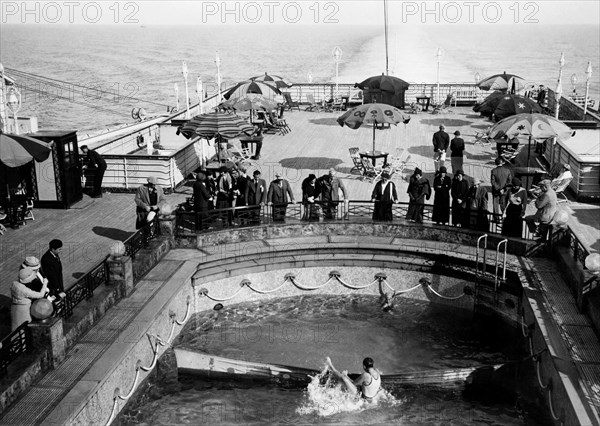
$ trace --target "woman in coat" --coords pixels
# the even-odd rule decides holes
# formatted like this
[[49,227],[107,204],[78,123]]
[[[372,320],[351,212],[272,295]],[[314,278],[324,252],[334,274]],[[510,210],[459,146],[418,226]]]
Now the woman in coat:
[[508,204],[506,210],[506,214],[502,228],[502,235],[512,237],[521,238],[522,236],[523,219],[527,203],[527,192],[521,185],[521,181],[517,178],[513,178],[511,182],[511,187],[508,193]]
[[465,221],[467,205],[467,196],[469,189],[469,182],[464,178],[464,174],[462,170],[458,170],[453,178],[451,186],[452,206],[452,224],[455,226],[462,226]]
[[43,280],[43,286],[39,292],[32,290],[27,287],[36,277],[36,271],[31,268],[27,267],[19,270],[19,280],[12,283],[11,290],[11,296],[12,300],[11,311],[11,331],[15,330],[25,322],[31,322],[32,320],[30,313],[32,299],[39,299],[45,297],[48,293],[47,280]]
[[382,221],[393,221],[393,214],[392,209],[393,203],[396,203],[398,198],[395,184],[391,181],[389,172],[384,170],[381,175],[381,180],[377,182],[372,193],[371,201],[374,202],[373,220]]
[[438,224],[442,224],[446,225],[449,221],[450,211],[450,191],[452,182],[449,176],[447,176],[447,167],[441,166],[434,179],[433,188],[435,192],[433,208],[432,221]]
[[429,200],[431,193],[431,187],[429,182],[426,178],[422,177],[422,170],[416,167],[414,172],[410,179],[407,192],[409,196],[409,204],[406,218],[417,223],[423,223],[423,216],[425,199]]
[[463,226],[485,232],[489,232],[488,207],[488,192],[486,187],[482,185],[482,180],[475,178],[473,185],[469,188],[469,192],[467,197],[468,219],[468,224],[463,225]]
[[319,221],[319,204],[316,204],[315,201],[319,196],[320,191],[318,186],[316,185],[317,181],[315,174],[310,174],[302,183],[302,203],[304,207],[304,213],[302,219],[310,221]]

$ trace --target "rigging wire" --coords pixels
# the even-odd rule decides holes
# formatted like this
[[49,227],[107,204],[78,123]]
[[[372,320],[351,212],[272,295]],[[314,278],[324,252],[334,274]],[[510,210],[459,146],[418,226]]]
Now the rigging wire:
[[[67,85],[74,88],[76,87],[78,88],[95,91],[101,93],[105,93],[104,91],[100,90],[96,87],[91,87],[79,84],[42,76],[35,74],[7,67],[6,70],[11,74],[16,75],[34,80],[43,82],[54,87],[60,87],[60,85]],[[118,99],[123,98],[155,105],[162,107],[166,107],[170,105],[162,103],[147,100],[131,96],[119,94]],[[113,92],[106,91],[106,93],[111,93]]]
[[388,47],[388,7],[387,0],[384,0],[384,17],[385,39],[385,45],[386,71],[386,75],[389,75],[389,68]]

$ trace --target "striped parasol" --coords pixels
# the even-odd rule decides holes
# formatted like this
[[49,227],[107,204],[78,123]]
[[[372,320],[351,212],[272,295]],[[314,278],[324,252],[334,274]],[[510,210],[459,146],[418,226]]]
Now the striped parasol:
[[52,143],[46,143],[34,138],[23,135],[5,134],[0,134],[0,161],[8,167],[19,167],[33,160],[40,162],[45,161],[49,156],[51,151]]
[[292,86],[292,84],[286,81],[283,77],[275,75],[268,75],[265,71],[265,74],[260,76],[251,77],[250,80],[254,81],[263,82],[271,85],[275,85],[279,89],[284,88],[288,88]]
[[276,95],[280,95],[281,93],[279,89],[273,85],[262,82],[254,81],[245,81],[237,84],[227,92],[224,96],[225,99],[233,99],[240,98],[249,94],[259,94],[264,96],[272,100]]
[[517,75],[509,74],[505,72],[502,74],[497,74],[486,78],[481,81],[478,85],[479,88],[483,90],[505,90],[509,91],[513,93],[524,88],[525,86],[525,80]]
[[273,110],[277,108],[277,102],[273,100],[267,98],[262,95],[254,94],[251,93],[239,98],[233,98],[229,100],[222,103],[221,106],[227,108],[231,108],[239,111],[243,111],[263,109],[267,111]]
[[205,138],[210,139],[220,136],[227,139],[235,138],[243,133],[250,134],[254,133],[254,127],[245,120],[234,114],[223,112],[214,112],[195,116],[177,130],[188,139],[195,135]]

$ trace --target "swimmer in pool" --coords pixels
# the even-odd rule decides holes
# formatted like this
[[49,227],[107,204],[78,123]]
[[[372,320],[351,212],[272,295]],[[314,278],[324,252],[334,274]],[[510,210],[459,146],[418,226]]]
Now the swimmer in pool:
[[388,293],[382,293],[382,294],[380,298],[380,305],[383,311],[385,312],[389,312],[393,310],[394,306],[393,302],[396,295],[396,294],[395,290],[392,295]]
[[374,366],[373,358],[368,357],[363,360],[363,367],[364,371],[358,378],[353,381],[348,377],[346,369],[340,373],[333,365],[330,357],[326,357],[326,362],[329,369],[333,374],[335,376],[344,383],[348,392],[352,394],[359,394],[363,399],[370,400],[375,397],[381,388],[381,374]]

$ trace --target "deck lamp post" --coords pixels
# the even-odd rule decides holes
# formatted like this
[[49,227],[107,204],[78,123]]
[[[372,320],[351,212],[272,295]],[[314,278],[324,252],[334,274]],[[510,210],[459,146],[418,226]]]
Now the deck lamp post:
[[335,99],[337,100],[339,97],[339,64],[341,60],[343,54],[342,49],[338,46],[336,46],[333,50],[332,54],[336,65],[336,84]]
[[439,105],[440,99],[440,64],[441,58],[443,55],[443,51],[441,47],[439,47],[436,52],[437,62],[437,96],[436,103],[438,103]]
[[584,108],[583,119],[584,121],[587,113],[588,100],[589,90],[590,81],[592,74],[592,70],[591,61],[588,61],[588,63],[585,74],[586,74],[586,86],[584,104]]
[[4,67],[0,62],[0,129],[4,134],[7,128],[7,123],[5,97],[5,90],[6,90],[4,74]]
[[175,82],[174,87],[176,102],[176,107],[175,107],[177,112],[178,112],[180,107],[179,100],[179,95],[178,84],[176,83]]
[[9,89],[6,96],[7,100],[6,104],[9,109],[13,114],[15,129],[14,134],[19,135],[19,129],[17,113],[18,113],[21,107],[21,94],[19,90],[13,85]]
[[481,79],[481,76],[478,71],[474,74],[475,84],[475,89],[476,97],[477,101],[479,101],[480,93],[479,86],[478,86]]
[[311,72],[309,71],[307,75],[307,79],[308,83],[312,83],[313,81],[313,76]]
[[189,102],[188,81],[188,70],[187,65],[185,61],[183,61],[182,64],[182,72],[184,79],[186,98],[186,119],[190,119],[190,106]]
[[559,79],[557,86],[555,90],[555,99],[556,103],[555,108],[555,118],[558,119],[559,117],[560,102],[562,95],[563,92],[562,85],[561,81]]
[[203,114],[203,85],[202,81],[200,77],[197,77],[196,91],[197,93],[199,104],[199,114]]
[[217,69],[216,79],[218,92],[217,103],[217,104],[220,103],[221,99],[221,77],[220,68],[221,62],[220,57],[218,52],[217,53],[216,51],[215,62]]

